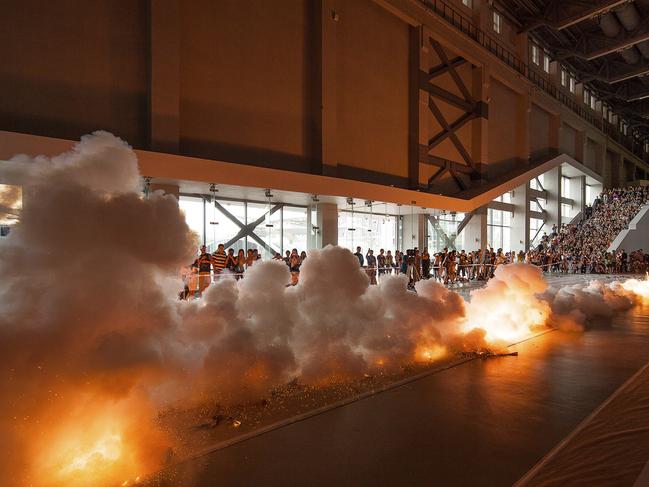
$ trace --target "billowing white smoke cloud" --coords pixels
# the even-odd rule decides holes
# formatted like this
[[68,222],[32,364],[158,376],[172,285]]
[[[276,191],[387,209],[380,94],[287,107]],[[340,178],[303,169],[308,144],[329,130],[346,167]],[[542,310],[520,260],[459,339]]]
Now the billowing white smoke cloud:
[[368,277],[348,250],[330,246],[312,253],[302,266],[299,285],[287,288],[290,277],[287,267],[282,262],[270,261],[255,264],[242,281],[224,280],[208,288],[202,301],[184,304],[181,308],[184,334],[200,341],[201,389],[211,387],[210,395],[221,395],[225,401],[258,397],[271,387],[285,383],[297,376],[303,382],[316,384],[359,377],[365,371],[380,364],[384,369],[393,369],[414,360],[416,347],[423,345],[445,345],[447,337],[459,333],[458,323],[464,314],[464,301],[459,295],[432,281],[418,283],[418,294],[406,291],[406,279],[402,276],[387,277],[381,286],[370,286]]
[[[156,282],[166,273],[175,272],[179,265],[192,258],[195,243],[172,196],[155,195],[145,200],[139,195],[139,177],[134,153],[127,145],[108,133],[100,132],[83,139],[71,152],[51,159],[18,157],[8,163],[0,163],[0,181],[22,186],[25,200],[19,223],[0,244],[0,354],[3,362],[0,371],[0,435],[7,447],[0,457],[0,485],[64,483],[48,470],[59,460],[42,458],[40,446],[57,445],[57,439],[49,435],[55,426],[66,422],[81,403],[100,407],[97,396],[108,409],[114,402],[138,394],[136,389],[144,380],[153,381],[167,373],[167,335],[176,325],[176,308]],[[78,413],[78,423],[83,424],[83,416]]]
[[[337,246],[311,252],[301,270],[299,285],[292,287],[286,265],[275,261],[257,263],[241,281],[225,279],[209,287],[201,301],[181,302],[176,299],[181,283],[175,277],[179,267],[193,261],[196,244],[173,197],[156,194],[142,198],[135,154],[126,144],[108,133],[99,132],[83,138],[73,151],[54,158],[20,156],[0,167],[0,181],[22,186],[25,200],[19,223],[0,245],[0,356],[4,357],[0,374],[0,432],[9,453],[0,457],[0,484],[99,485],[97,472],[86,478],[68,465],[83,471],[89,461],[79,450],[109,457],[115,448],[129,449],[128,462],[100,475],[107,482],[121,482],[126,474],[146,472],[158,463],[166,443],[150,424],[156,406],[208,397],[227,403],[261,398],[272,388],[295,379],[313,385],[358,378],[369,369],[398,370],[402,365],[445,351],[484,348],[486,339],[506,341],[545,324],[551,313],[581,322],[592,315],[590,295],[604,296],[602,309],[623,309],[629,298],[616,298],[619,289],[590,287],[542,294],[547,286],[538,269],[523,265],[501,266],[485,289],[475,292],[469,305],[458,294],[433,281],[418,282],[415,293],[407,291],[405,276],[385,276],[380,286],[372,286],[352,253]],[[109,439],[98,443],[94,436],[103,427]],[[576,316],[573,309],[582,309],[583,316]]]
[[597,318],[609,318],[617,312],[627,310],[635,304],[637,297],[631,292],[626,291],[619,282],[607,284],[597,280],[593,280],[586,284],[577,284],[556,289],[549,289],[544,298],[552,304],[552,325],[563,329],[574,330],[582,330],[587,323]]

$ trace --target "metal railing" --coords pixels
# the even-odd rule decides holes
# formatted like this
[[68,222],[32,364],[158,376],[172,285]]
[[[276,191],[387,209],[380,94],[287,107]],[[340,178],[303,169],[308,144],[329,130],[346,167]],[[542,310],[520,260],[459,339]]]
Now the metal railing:
[[631,136],[625,135],[614,125],[609,123],[575,100],[572,94],[567,94],[553,83],[547,75],[542,75],[532,68],[512,51],[504,46],[498,41],[475,24],[462,13],[442,0],[418,0],[422,5],[468,36],[537,86],[542,90],[569,108],[586,121],[606,134],[613,140],[624,147],[645,162],[649,161],[649,156],[644,152],[642,143],[636,140]]

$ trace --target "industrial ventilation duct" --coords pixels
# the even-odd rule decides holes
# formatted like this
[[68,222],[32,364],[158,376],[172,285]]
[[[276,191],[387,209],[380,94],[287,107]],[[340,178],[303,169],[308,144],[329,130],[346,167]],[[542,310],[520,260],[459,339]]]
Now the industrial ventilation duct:
[[[637,28],[640,23],[641,19],[635,3],[631,2],[624,5],[611,12],[605,14],[600,17],[600,27],[603,33],[608,37],[613,38],[618,36],[622,27],[627,31],[631,31]],[[649,40],[637,44],[621,51],[619,55],[629,64],[635,64],[639,62],[641,53],[643,57],[649,58]],[[637,0],[637,3],[643,6],[649,4],[649,0]]]

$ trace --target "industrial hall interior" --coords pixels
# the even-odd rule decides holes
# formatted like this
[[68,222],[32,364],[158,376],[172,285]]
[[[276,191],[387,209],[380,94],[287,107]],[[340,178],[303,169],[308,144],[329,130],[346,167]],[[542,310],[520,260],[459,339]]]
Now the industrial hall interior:
[[5,0],[0,7],[0,385],[0,486],[308,486],[649,486],[649,196],[649,0],[69,0],[57,2]]

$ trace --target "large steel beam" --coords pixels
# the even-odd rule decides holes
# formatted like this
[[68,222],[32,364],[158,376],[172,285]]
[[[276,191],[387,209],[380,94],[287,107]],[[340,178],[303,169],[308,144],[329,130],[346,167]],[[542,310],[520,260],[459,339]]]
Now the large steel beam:
[[461,116],[455,121],[449,124],[445,121],[443,117],[437,117],[440,113],[438,109],[433,112],[442,127],[442,131],[430,138],[428,142],[429,150],[435,147],[449,137],[453,137],[456,131],[462,127],[467,123],[476,117],[474,113],[466,113]]
[[476,117],[474,112],[464,114],[450,125],[448,123],[439,109],[431,98],[429,101],[429,108],[444,131],[442,132],[429,141],[429,150],[436,146],[448,137],[451,141],[467,164],[473,168],[475,167],[474,161],[462,143],[457,136],[456,131]]
[[475,170],[469,166],[455,161],[452,161],[428,154],[428,147],[425,145],[420,145],[420,150],[419,157],[421,163],[441,168],[445,170],[453,170],[456,172],[468,175],[475,173]]
[[467,62],[465,58],[458,56],[457,57],[450,59],[447,64],[441,64],[433,67],[428,70],[428,81],[429,81],[449,71],[450,69],[459,67],[460,66]]
[[466,112],[470,112],[474,110],[475,104],[472,103],[436,85],[430,83],[428,80],[429,75],[424,71],[420,71],[419,88],[433,96],[442,100]]
[[461,92],[465,100],[471,103],[475,103],[474,99],[460,76],[454,66],[452,66],[443,48],[438,42],[431,38],[429,38],[429,42],[435,51],[442,62],[444,64],[449,67],[449,72],[455,83]]

